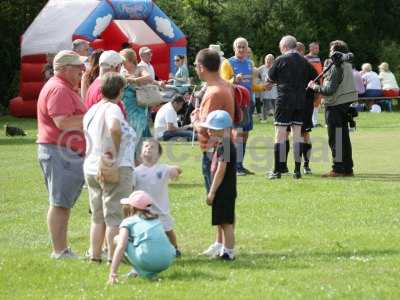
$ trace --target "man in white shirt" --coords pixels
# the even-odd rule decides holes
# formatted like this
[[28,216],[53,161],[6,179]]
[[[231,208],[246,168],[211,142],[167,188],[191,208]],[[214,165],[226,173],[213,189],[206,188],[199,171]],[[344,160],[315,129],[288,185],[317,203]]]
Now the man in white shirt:
[[139,55],[141,60],[138,66],[146,70],[147,72],[153,80],[153,84],[156,84],[160,86],[164,86],[166,84],[162,81],[157,81],[155,77],[155,71],[153,66],[151,65],[152,51],[150,48],[146,47],[141,47],[139,50]]
[[365,97],[382,97],[383,95],[382,87],[381,82],[377,73],[373,71],[372,72],[372,67],[370,63],[366,63],[362,65],[362,72],[361,70],[362,77],[366,90],[364,96]]
[[187,141],[191,141],[193,135],[192,131],[188,130],[188,125],[180,128],[177,121],[178,117],[177,112],[183,108],[185,100],[181,95],[175,95],[172,101],[162,106],[157,113],[154,124],[155,134],[156,138],[166,141],[176,138],[183,138],[187,140]]

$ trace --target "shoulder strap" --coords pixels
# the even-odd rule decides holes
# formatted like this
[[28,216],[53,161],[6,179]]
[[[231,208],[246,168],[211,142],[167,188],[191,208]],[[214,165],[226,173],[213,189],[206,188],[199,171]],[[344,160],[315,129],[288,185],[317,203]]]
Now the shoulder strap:
[[89,121],[87,126],[86,131],[88,131],[89,127],[92,122],[98,111],[101,106],[100,104],[99,104],[91,119]]
[[90,125],[94,119],[94,118],[99,111],[102,106],[103,108],[104,106],[103,113],[102,111],[101,122],[102,126],[100,135],[98,136],[98,140],[100,143],[103,139],[105,132],[106,126],[105,121],[105,117],[106,109],[108,108],[104,107],[105,105],[108,103],[103,103],[105,104],[99,104],[98,107],[92,117],[89,121],[87,126],[86,131],[88,131]]

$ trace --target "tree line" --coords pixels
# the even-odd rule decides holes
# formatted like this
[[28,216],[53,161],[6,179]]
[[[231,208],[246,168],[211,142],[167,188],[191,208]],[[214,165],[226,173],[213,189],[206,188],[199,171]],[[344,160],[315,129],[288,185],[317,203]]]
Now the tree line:
[[[283,35],[291,34],[306,45],[314,40],[321,44],[321,57],[326,58],[328,54],[328,46],[330,41],[337,39],[345,40],[355,55],[354,63],[359,68],[362,63],[368,62],[376,67],[382,61],[388,62],[394,72],[400,75],[400,49],[399,45],[400,31],[396,29],[400,15],[400,1],[392,0],[247,0],[156,0],[157,5],[181,28],[188,38],[188,59],[192,62],[197,51],[211,44],[219,43],[228,58],[233,54],[232,44],[235,37],[242,36],[248,40],[258,65],[266,53],[279,55],[278,42]],[[2,0],[0,4],[0,35],[2,39],[2,46],[0,50],[0,103],[7,107],[9,99],[18,93],[20,54],[20,37],[47,2],[46,0]]]

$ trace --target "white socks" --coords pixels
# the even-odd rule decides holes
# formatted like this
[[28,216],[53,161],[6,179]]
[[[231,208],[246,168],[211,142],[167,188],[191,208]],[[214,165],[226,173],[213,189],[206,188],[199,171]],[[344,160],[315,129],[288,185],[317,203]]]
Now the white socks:
[[213,246],[216,248],[221,249],[223,248],[223,244],[218,242],[215,242]]

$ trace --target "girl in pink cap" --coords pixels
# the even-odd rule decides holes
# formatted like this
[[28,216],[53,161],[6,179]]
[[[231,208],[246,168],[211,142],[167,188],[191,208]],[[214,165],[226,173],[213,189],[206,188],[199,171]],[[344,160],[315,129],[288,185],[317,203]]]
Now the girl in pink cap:
[[135,191],[127,198],[121,200],[122,205],[125,218],[120,225],[120,230],[119,234],[116,238],[116,249],[112,260],[109,277],[109,283],[114,284],[118,282],[117,277],[117,271],[123,255],[134,268],[128,275],[145,277],[151,279],[157,278],[157,274],[167,269],[173,263],[175,256],[175,250],[165,233],[163,226],[157,216],[150,212],[152,201],[151,197],[144,191]]

